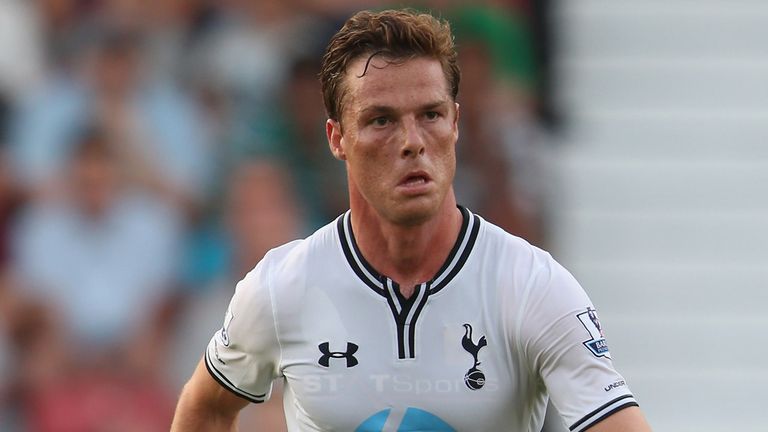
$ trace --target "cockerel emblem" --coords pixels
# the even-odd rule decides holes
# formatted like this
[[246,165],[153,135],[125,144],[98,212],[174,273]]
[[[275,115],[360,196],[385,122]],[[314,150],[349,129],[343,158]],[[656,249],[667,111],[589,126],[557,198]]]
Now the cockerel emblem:
[[470,390],[479,390],[485,385],[485,376],[481,370],[477,368],[481,363],[478,359],[478,354],[481,348],[485,347],[487,343],[485,336],[480,337],[476,344],[473,340],[472,332],[473,330],[470,324],[465,323],[463,325],[465,329],[465,334],[462,339],[462,347],[473,356],[474,362],[473,366],[466,372],[464,379],[465,383]]

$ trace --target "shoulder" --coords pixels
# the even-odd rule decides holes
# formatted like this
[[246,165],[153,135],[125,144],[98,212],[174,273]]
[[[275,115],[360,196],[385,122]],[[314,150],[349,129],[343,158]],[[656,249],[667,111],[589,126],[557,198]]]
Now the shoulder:
[[571,308],[575,304],[588,304],[588,299],[583,289],[571,273],[548,252],[509,232],[483,219],[474,252],[475,258],[474,271],[489,277],[501,298],[506,299],[498,304],[517,310],[519,314],[530,305],[546,305],[550,308]]
[[322,227],[306,238],[294,240],[272,249],[267,253],[263,259],[271,269],[285,269],[292,267],[295,269],[300,268],[309,264],[309,260],[316,259],[325,256],[338,249],[338,235],[336,229],[336,220]]
[[282,291],[293,288],[303,286],[308,275],[322,269],[324,262],[329,260],[334,254],[338,254],[338,237],[334,221],[319,229],[306,238],[293,240],[270,250],[243,281],[248,285],[257,283],[264,288],[268,287],[273,291]]
[[530,243],[524,239],[508,232],[496,225],[478,216],[480,223],[480,230],[476,247],[479,253],[485,257],[484,262],[493,264],[508,274],[512,273],[519,276],[531,276],[558,265],[550,253]]
[[336,258],[340,253],[336,234],[329,224],[306,238],[292,241],[270,250],[251,272],[247,274],[243,280],[238,283],[232,303],[235,309],[260,312],[274,322],[278,334],[284,334],[302,323],[302,312],[307,306],[308,291],[327,285],[327,278],[334,273],[333,269],[337,262]]
[[590,299],[575,277],[548,252],[488,222],[484,222],[484,253],[497,258],[485,260],[494,263],[499,286],[513,294],[510,298],[518,320],[527,319],[537,322],[544,327],[548,321],[552,321],[592,307]]

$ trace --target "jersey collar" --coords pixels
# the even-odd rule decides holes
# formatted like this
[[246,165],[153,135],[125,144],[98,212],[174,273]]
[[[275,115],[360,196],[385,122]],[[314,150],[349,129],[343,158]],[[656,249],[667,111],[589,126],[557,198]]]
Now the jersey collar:
[[[458,206],[462,216],[462,225],[457,239],[448,257],[432,279],[424,284],[427,289],[426,294],[434,294],[447,285],[459,272],[468,258],[478,235],[480,224],[480,218],[464,207]],[[337,226],[341,247],[348,263],[356,275],[368,286],[382,296],[388,297],[388,290],[397,285],[394,281],[376,271],[361,254],[356,242],[351,223],[351,211],[348,210],[337,219]]]

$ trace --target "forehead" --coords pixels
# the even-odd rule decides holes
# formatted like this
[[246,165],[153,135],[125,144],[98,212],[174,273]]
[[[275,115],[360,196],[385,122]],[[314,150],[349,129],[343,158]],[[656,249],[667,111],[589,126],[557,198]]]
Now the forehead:
[[427,103],[446,102],[451,100],[448,88],[448,83],[438,60],[426,57],[417,57],[412,59],[392,61],[387,58],[376,57],[372,58],[366,71],[367,55],[353,61],[347,69],[345,79],[347,106],[345,110],[351,115],[361,111],[370,106],[384,106],[399,109],[406,109],[413,106],[420,106]]

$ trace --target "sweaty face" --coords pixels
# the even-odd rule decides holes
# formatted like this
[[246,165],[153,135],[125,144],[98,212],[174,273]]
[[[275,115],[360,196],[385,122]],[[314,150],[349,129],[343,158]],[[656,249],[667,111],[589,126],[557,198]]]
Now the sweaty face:
[[351,63],[346,72],[344,104],[340,123],[328,120],[327,131],[331,150],[338,159],[345,160],[347,165],[351,203],[368,207],[390,222],[403,225],[416,224],[426,221],[438,212],[448,193],[452,193],[452,183],[455,172],[455,146],[458,136],[457,122],[458,107],[449,94],[448,85],[439,61],[421,57],[390,63],[385,58],[373,57],[365,74],[361,78],[367,58],[363,57]]

